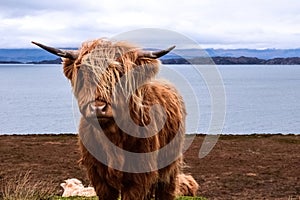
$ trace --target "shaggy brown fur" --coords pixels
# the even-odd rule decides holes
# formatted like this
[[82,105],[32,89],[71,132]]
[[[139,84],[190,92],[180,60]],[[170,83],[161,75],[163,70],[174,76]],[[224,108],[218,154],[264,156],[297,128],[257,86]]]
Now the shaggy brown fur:
[[[82,114],[79,130],[79,143],[82,154],[81,163],[86,167],[89,178],[100,200],[115,200],[121,194],[122,200],[138,200],[149,199],[153,190],[155,190],[155,198],[161,200],[170,200],[175,198],[176,178],[181,169],[181,157],[185,128],[185,109],[183,100],[174,87],[166,82],[154,80],[154,76],[158,73],[160,61],[138,56],[139,49],[132,45],[121,42],[113,42],[101,39],[84,43],[79,52],[79,57],[74,61],[70,59],[64,59],[63,67],[65,76],[70,79],[74,94],[78,101],[79,110]],[[146,160],[142,160],[138,163],[130,163],[122,153],[117,153],[102,140],[105,135],[113,144],[129,152],[142,153],[157,152]],[[149,167],[154,170],[147,172],[133,173],[115,169],[111,166],[130,166],[137,165]],[[101,156],[105,157],[108,166],[99,161],[86,145],[93,144],[97,151],[102,152]],[[91,107],[105,105],[105,112],[96,112],[97,118],[92,114]],[[156,169],[160,161],[165,160],[170,157],[174,158],[172,162],[160,169]],[[151,137],[135,137],[126,133],[121,127],[128,127],[130,131],[134,132],[141,136],[146,136],[151,133]],[[163,107],[163,111],[157,109],[152,116],[151,107],[157,104]],[[164,122],[162,128],[153,134],[153,127],[159,127],[160,122]],[[169,151],[161,153],[160,149],[170,144]],[[145,128],[150,124],[152,128]],[[133,69],[139,70],[131,73]],[[117,124],[116,117],[119,119]]]
[[177,180],[176,195],[181,196],[196,196],[199,186],[197,182],[195,180],[191,175],[182,174],[178,174],[177,176]]

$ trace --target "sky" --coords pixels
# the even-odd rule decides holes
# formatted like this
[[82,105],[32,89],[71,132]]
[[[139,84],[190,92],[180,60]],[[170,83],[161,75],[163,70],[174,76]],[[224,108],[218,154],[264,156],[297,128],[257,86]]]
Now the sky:
[[183,1],[165,0],[53,0],[1,0],[0,5],[0,48],[34,48],[30,41],[34,40],[60,47],[79,47],[83,41],[103,37],[109,38],[122,33],[138,29],[151,28],[169,30],[183,35],[198,43],[202,48],[222,48],[226,49],[247,48],[263,49],[267,48],[288,49],[300,48],[300,0],[187,0]]

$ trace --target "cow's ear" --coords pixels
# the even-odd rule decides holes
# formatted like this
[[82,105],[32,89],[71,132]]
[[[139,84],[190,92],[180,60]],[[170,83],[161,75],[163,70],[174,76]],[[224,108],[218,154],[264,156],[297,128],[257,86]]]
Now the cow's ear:
[[75,66],[74,61],[74,60],[66,58],[62,58],[63,62],[62,65],[63,63],[63,72],[66,77],[70,80],[71,80],[73,75]]
[[[154,77],[158,73],[161,62],[157,59],[153,59],[142,57],[138,57],[135,62],[136,67],[134,68],[139,71],[135,71],[138,72],[139,76],[142,75],[143,75],[144,79],[141,79],[143,80],[145,79],[148,80]],[[139,79],[135,79],[136,82]]]
[[141,51],[141,50],[136,52],[137,58],[136,56],[135,64],[138,66],[142,66],[142,68],[140,68],[144,71],[140,71],[147,77],[145,78],[151,78],[155,76],[159,71],[160,61],[157,59],[165,55],[175,48],[175,46],[173,46],[164,50],[154,51]]

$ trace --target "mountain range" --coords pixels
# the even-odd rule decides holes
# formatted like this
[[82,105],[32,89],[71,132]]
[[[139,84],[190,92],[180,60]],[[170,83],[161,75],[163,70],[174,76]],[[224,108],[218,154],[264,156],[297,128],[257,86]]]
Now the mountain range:
[[[249,57],[267,60],[269,59],[278,58],[283,58],[300,57],[300,48],[296,49],[261,49],[263,50],[255,49],[216,49],[208,48],[210,49],[205,49],[201,50],[197,49],[175,49],[174,51],[177,55],[181,55],[181,57],[188,58],[193,58],[198,57],[202,55],[205,57],[207,55],[203,55],[206,54],[211,57],[236,57],[234,58],[241,57]],[[165,57],[168,58],[172,57],[172,54],[169,54]]]
[[[250,61],[250,64],[265,64],[267,61],[271,64],[280,64],[282,60],[288,64],[299,64],[300,52],[300,48],[296,49],[265,49],[261,50],[255,49],[206,49],[202,50],[196,49],[176,49],[172,52],[164,56],[161,60],[165,60],[165,63],[172,63],[173,61],[178,64],[184,64],[181,59],[191,59],[196,60],[203,57],[212,57],[216,64],[239,64],[240,62],[244,62],[241,64],[248,64]],[[45,63],[58,63],[57,57],[41,49],[0,49],[0,63],[38,63],[42,61]],[[67,49],[73,49],[72,47]]]

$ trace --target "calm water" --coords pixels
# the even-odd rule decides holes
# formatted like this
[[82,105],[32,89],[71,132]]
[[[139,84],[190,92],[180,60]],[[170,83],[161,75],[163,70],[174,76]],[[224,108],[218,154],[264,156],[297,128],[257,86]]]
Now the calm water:
[[[210,125],[212,114],[212,102],[211,88],[224,88],[226,96],[223,98],[217,95],[216,102],[226,103],[226,112],[223,133],[245,134],[256,133],[300,133],[300,66],[217,66],[223,81],[224,85],[218,81],[210,83],[205,82],[207,75],[200,73],[191,66],[185,65],[168,65],[163,68],[160,76],[173,82],[179,89],[185,99],[188,113],[187,127],[188,133],[199,132],[207,133]],[[76,133],[78,117],[69,83],[64,76],[60,65],[0,65],[0,134],[51,133]]]

